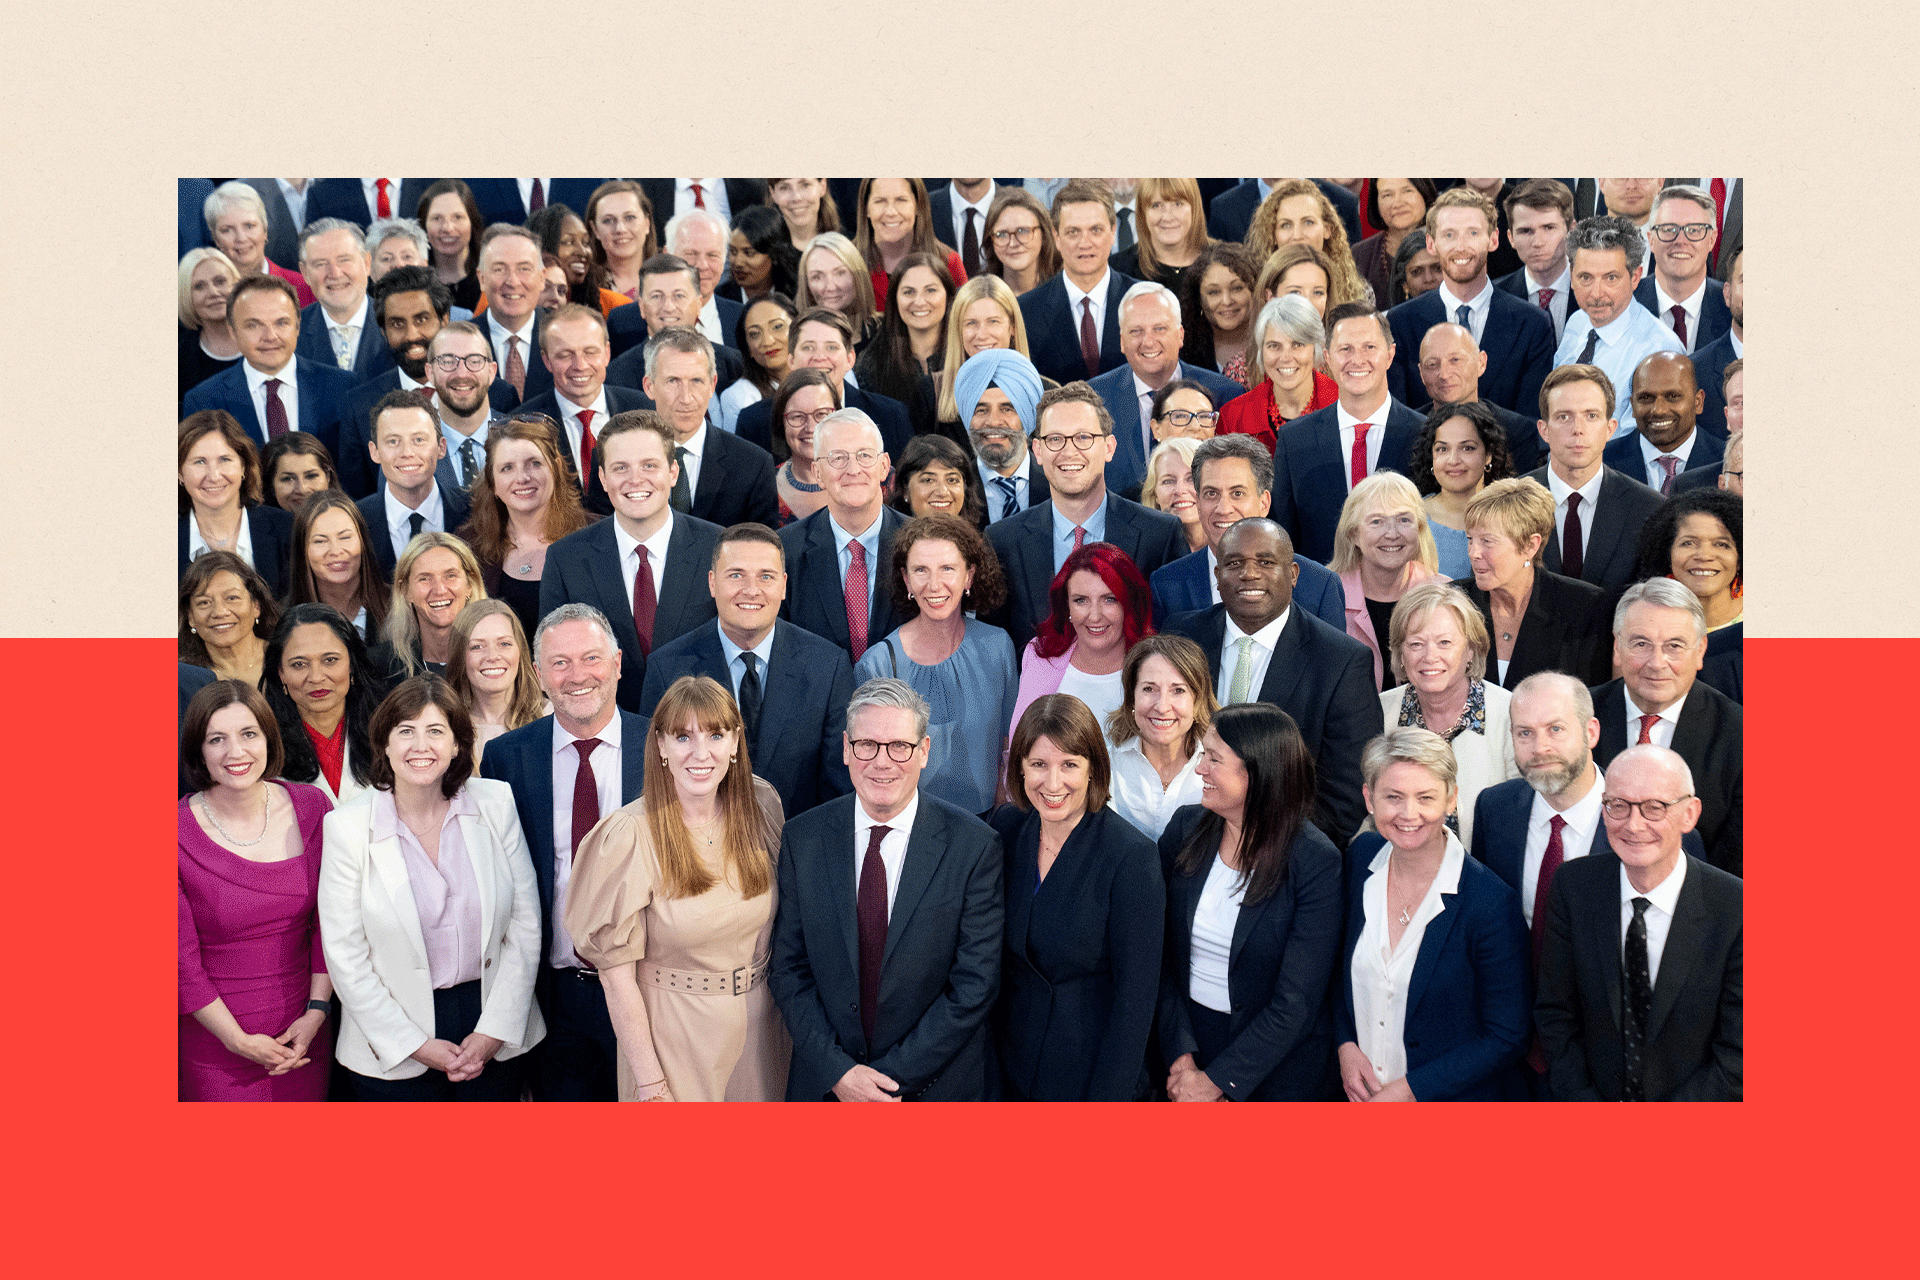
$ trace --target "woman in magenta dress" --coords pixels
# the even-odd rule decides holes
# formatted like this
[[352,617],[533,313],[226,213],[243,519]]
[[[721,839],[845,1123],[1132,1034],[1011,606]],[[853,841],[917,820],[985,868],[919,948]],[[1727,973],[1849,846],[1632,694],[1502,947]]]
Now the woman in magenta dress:
[[324,793],[311,786],[266,781],[280,772],[284,754],[276,722],[259,691],[238,681],[216,681],[194,695],[182,724],[182,757],[186,776],[197,789],[179,801],[179,1098],[184,1101],[321,1101],[326,1097],[331,1045],[326,1012],[332,992],[322,953],[315,907],[323,818],[332,805]]

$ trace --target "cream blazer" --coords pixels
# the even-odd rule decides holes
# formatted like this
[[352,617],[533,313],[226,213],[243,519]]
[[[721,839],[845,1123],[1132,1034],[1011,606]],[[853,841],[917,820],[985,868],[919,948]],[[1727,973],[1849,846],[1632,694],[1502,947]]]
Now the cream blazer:
[[[428,1068],[409,1056],[433,1036],[434,1004],[425,943],[398,838],[371,838],[371,810],[376,791],[362,792],[326,815],[317,910],[329,972],[343,1009],[335,1050],[341,1064],[363,1075],[390,1080],[412,1078]],[[496,1057],[508,1060],[542,1040],[546,1030],[533,993],[539,961],[541,922],[534,871],[508,783],[476,778],[466,782],[480,815],[458,819],[472,863],[486,933],[482,950],[482,1013],[475,1030],[504,1042]]]

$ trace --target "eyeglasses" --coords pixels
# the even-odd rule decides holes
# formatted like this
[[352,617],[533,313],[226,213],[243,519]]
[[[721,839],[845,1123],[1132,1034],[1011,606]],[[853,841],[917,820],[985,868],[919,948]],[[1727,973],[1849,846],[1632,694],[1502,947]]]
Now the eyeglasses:
[[896,740],[883,743],[875,740],[850,740],[850,745],[856,758],[863,761],[875,760],[883,746],[888,756],[894,763],[908,763],[918,749],[920,743]]
[[784,424],[789,428],[798,430],[811,425],[818,425],[835,411],[829,408],[824,408],[810,413],[795,411],[786,413],[783,418]]
[[833,471],[843,471],[856,464],[863,470],[872,468],[879,460],[880,454],[872,450],[862,450],[855,453],[840,451],[829,454],[817,460]]
[[1177,427],[1184,427],[1197,423],[1203,426],[1212,426],[1220,416],[1217,411],[1200,411],[1170,410],[1162,413],[1160,420]]
[[1647,232],[1654,238],[1664,243],[1672,243],[1684,232],[1688,240],[1696,242],[1704,240],[1713,229],[1712,225],[1707,223],[1696,224],[1661,224],[1650,226]]
[[1638,801],[1610,797],[1602,799],[1601,808],[1606,817],[1616,822],[1625,822],[1633,810],[1638,808],[1643,818],[1650,823],[1657,823],[1665,818],[1670,808],[1683,802],[1692,796],[1682,796],[1670,801],[1653,799]]
[[1106,433],[1097,434],[1082,432],[1070,436],[1062,434],[1058,434],[1034,437],[1035,443],[1045,447],[1049,452],[1058,453],[1070,442],[1076,449],[1084,452],[1092,448],[1097,441],[1103,438]]
[[464,363],[467,370],[475,373],[483,371],[492,361],[491,355],[479,354],[470,354],[463,357],[451,354],[433,357],[432,364],[443,372],[453,373]]
[[996,245],[1004,246],[1010,244],[1025,244],[1040,231],[1037,225],[996,230],[992,234],[992,239]]

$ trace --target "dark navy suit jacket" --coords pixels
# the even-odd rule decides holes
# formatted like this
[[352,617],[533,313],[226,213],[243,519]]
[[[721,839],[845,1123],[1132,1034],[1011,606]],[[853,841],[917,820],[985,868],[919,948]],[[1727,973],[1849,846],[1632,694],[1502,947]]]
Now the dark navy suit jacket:
[[[1349,459],[1341,449],[1336,403],[1282,425],[1276,445],[1271,517],[1289,531],[1297,552],[1324,563],[1331,559],[1340,512],[1348,493]],[[1408,473],[1412,447],[1424,426],[1424,417],[1390,397],[1383,441],[1376,469]]]
[[[366,231],[375,217],[375,210],[369,207],[361,178],[323,178],[315,179],[308,191],[306,211],[308,224],[326,217],[340,218]],[[393,217],[412,219],[417,212],[420,197],[435,179],[423,178],[402,178],[398,187],[388,189]]]
[[[541,395],[553,389],[552,376],[542,356],[542,326],[544,318],[536,312],[523,356],[526,367],[524,394],[516,398],[515,403]],[[488,343],[488,353],[493,354],[493,328],[488,311],[473,316],[472,323],[480,327]],[[498,361],[495,371],[496,383],[506,383],[505,361]]]
[[[1696,351],[1718,340],[1730,331],[1732,320],[1731,313],[1724,300],[1722,281],[1709,277],[1705,282],[1706,293],[1702,300],[1697,331],[1689,334]],[[1648,272],[1635,291],[1635,300],[1671,328],[1671,316],[1657,312],[1656,283],[1650,266]]]
[[1704,407],[1696,419],[1696,427],[1723,440],[1730,433],[1726,421],[1726,407],[1722,384],[1725,370],[1735,357],[1731,329],[1709,344],[1697,345],[1693,357],[1697,386],[1706,393]]
[[[1648,474],[1641,447],[1640,431],[1615,436],[1603,448],[1603,462],[1605,466],[1638,480],[1657,491],[1660,483],[1660,468],[1656,466],[1653,475]],[[1695,438],[1685,466],[1675,478],[1675,487],[1677,491],[1680,476],[1706,467],[1717,467],[1724,457],[1724,441],[1698,428],[1696,423]]]
[[[1597,585],[1614,600],[1635,579],[1640,532],[1649,517],[1664,501],[1658,492],[1608,464],[1596,515],[1584,527],[1585,541],[1581,580]],[[1561,573],[1561,549],[1557,522],[1540,557],[1542,565],[1552,572]],[[1543,486],[1549,486],[1547,466],[1527,475]]]
[[[1063,383],[1090,379],[1080,348],[1079,319],[1070,308],[1063,275],[1058,275],[1018,298],[1027,333],[1032,362],[1042,376]],[[1135,278],[1110,269],[1101,328],[1099,374],[1124,365],[1119,343],[1119,304],[1126,291],[1138,282]]]
[[[606,376],[606,385],[627,387],[644,395],[645,362],[644,349],[646,333],[643,325],[638,344],[611,359]],[[716,380],[714,390],[715,397],[744,375],[744,358],[730,346],[715,345],[714,350]],[[646,407],[654,407],[650,396]],[[714,413],[710,407],[710,420]]]
[[[375,491],[356,502],[366,527],[371,550],[384,578],[391,581],[397,562],[386,520],[383,487],[377,481]],[[451,473],[444,471],[446,460],[442,458],[436,469],[436,480],[442,501],[445,530],[455,534],[469,518],[471,507],[467,493],[449,482]]]
[[[1537,414],[1541,384],[1552,368],[1555,344],[1552,322],[1542,310],[1501,289],[1493,288],[1480,348],[1488,357],[1488,367],[1478,380],[1480,398],[1524,414]],[[1396,348],[1389,380],[1389,391],[1412,409],[1424,409],[1431,401],[1419,376],[1419,346],[1429,328],[1449,320],[1438,288],[1405,301],[1387,313]]]
[[[1056,572],[1053,562],[1053,506],[1050,499],[990,525],[986,537],[1000,559],[1006,580],[1007,600],[1000,610],[982,619],[1004,628],[1012,638],[1016,652],[1022,652],[1050,611],[1049,591]],[[1109,492],[1105,510],[1105,540],[1127,553],[1144,578],[1186,554],[1186,536],[1178,518],[1152,510]]]
[[[347,401],[355,383],[354,376],[337,368],[330,359],[321,364],[295,355],[298,392],[297,429],[318,437],[334,457],[338,458]],[[257,415],[247,386],[244,359],[189,390],[182,403],[183,417],[204,410],[222,410],[234,416],[259,448],[269,443],[266,428]]]
[[[1156,570],[1150,577],[1156,628],[1162,627],[1168,617],[1208,609],[1214,604],[1207,548],[1203,548]],[[1292,592],[1293,601],[1340,631],[1346,628],[1344,593],[1339,577],[1318,562],[1296,553],[1294,558],[1301,572]]]
[[[341,428],[340,447],[334,458],[343,491],[358,498],[376,491],[379,485],[379,469],[372,461],[368,449],[371,433],[371,411],[385,395],[402,389],[399,370],[389,362],[385,371],[358,384],[349,394]],[[517,399],[510,385],[497,377],[489,389],[489,404],[496,415],[503,415],[513,410]]]
[[[472,191],[483,218],[489,225],[500,222],[524,224],[529,214],[515,178],[467,178],[466,182]],[[594,190],[608,179],[594,178],[555,178],[543,180],[545,203],[564,203],[585,220],[588,199]],[[658,218],[658,224],[664,226],[665,216]]]
[[[359,333],[352,368],[346,371],[358,382],[363,382],[395,366],[392,353],[370,307]],[[315,362],[337,367],[321,304],[315,302],[302,309],[299,316],[300,333],[295,354]]]
[[[1137,493],[1144,479],[1149,448],[1144,437],[1146,430],[1134,392],[1132,368],[1123,362],[1121,366],[1103,373],[1089,384],[1101,397],[1113,419],[1117,444],[1115,456],[1105,467],[1107,488],[1114,493]],[[1173,377],[1197,381],[1208,389],[1218,406],[1245,393],[1245,387],[1210,370],[1180,361]]]
[[[1525,894],[1525,852],[1535,791],[1525,779],[1516,777],[1481,790],[1476,801],[1472,839],[1469,852],[1505,881],[1517,894]],[[1587,856],[1614,854],[1603,821],[1597,825]],[[1683,836],[1683,850],[1694,856],[1704,858],[1704,847],[1696,830]]]
[[[781,606],[781,617],[850,653],[851,644],[830,510],[826,507],[779,530],[788,578],[787,595]],[[893,608],[890,586],[893,536],[909,518],[890,506],[881,508],[878,551],[868,564],[872,594],[867,634],[870,645],[889,635],[901,622]]]
[[[915,433],[906,409],[898,400],[848,385],[845,389],[845,407],[859,409],[873,419],[881,434],[885,448],[896,464]],[[771,400],[763,399],[742,407],[736,422],[735,435],[771,452],[772,444]]]
[[[643,346],[648,336],[648,326],[642,317],[637,303],[627,303],[614,309],[606,315],[611,355],[615,358],[634,348]],[[723,338],[716,346],[723,346],[739,355],[732,346],[732,339],[737,321],[743,309],[742,304],[723,297],[715,297],[715,303]]]

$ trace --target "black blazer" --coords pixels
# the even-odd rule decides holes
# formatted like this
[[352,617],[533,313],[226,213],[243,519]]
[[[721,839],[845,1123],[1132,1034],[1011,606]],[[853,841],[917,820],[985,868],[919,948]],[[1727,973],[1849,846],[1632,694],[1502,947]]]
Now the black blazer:
[[1166,893],[1155,844],[1110,807],[1083,815],[1043,881],[1037,877],[1041,816],[1007,804],[991,816],[1004,848],[1006,917],[1002,993],[994,1014],[995,1039],[1008,1097],[1044,1101],[1130,1101],[1146,1096],[1144,1066],[1161,972]]
[[[536,311],[523,357],[526,367],[524,394],[516,395],[514,401],[516,405],[522,400],[536,397],[553,390],[552,376],[543,357],[542,334],[543,316]],[[472,316],[472,322],[481,329],[488,344],[488,354],[493,355],[494,332],[489,311]],[[509,394],[514,391],[506,381],[506,366],[504,361],[498,361],[495,371],[496,383],[506,384]]]
[[[665,239],[664,228],[674,215],[677,178],[642,178],[637,180],[648,196],[654,210],[654,221],[664,250]],[[762,179],[723,178],[729,214],[736,218],[745,208],[766,203],[768,182]],[[584,203],[576,209],[584,214]]]
[[[1289,531],[1296,551],[1324,564],[1331,560],[1339,516],[1348,492],[1350,460],[1341,447],[1336,404],[1287,422],[1281,427],[1276,444],[1271,517]],[[1376,469],[1409,474],[1412,447],[1424,427],[1425,418],[1390,396],[1383,440]]]
[[[642,316],[637,301],[617,306],[605,316],[611,356],[616,359],[634,349],[643,347],[648,337],[648,324]],[[737,322],[744,308],[742,303],[716,295],[715,300],[718,321],[724,338],[714,344],[717,358],[721,363],[734,365],[730,374],[726,369],[718,370],[717,393],[739,376],[744,368],[741,353],[731,345]],[[728,352],[732,359],[719,355],[722,350]]]
[[[539,968],[544,972],[550,951],[555,877],[554,801],[552,777],[552,715],[505,734],[487,744],[479,769],[481,777],[503,781],[512,787],[516,808],[531,856],[540,897],[541,943]],[[649,718],[621,710],[621,802],[628,805],[642,794]]]
[[[1264,902],[1242,905],[1236,921],[1229,960],[1230,1043],[1213,1061],[1199,1065],[1230,1100],[1323,1101],[1339,1092],[1330,993],[1342,935],[1341,859],[1333,844],[1311,823],[1304,824],[1289,850],[1286,877]],[[1182,875],[1174,868],[1187,835],[1208,815],[1200,805],[1178,809],[1159,840],[1160,861],[1167,876],[1167,930],[1159,998],[1158,1035],[1165,1064],[1197,1050],[1188,1009],[1193,920],[1218,844],[1217,835],[1210,843],[1208,859],[1194,875]]]
[[[290,270],[298,269],[298,235],[301,228],[294,225],[291,214],[276,180],[272,178],[240,178],[259,195],[267,212],[267,239],[266,255],[269,260]],[[193,243],[212,246],[211,236],[206,232],[200,201],[194,201],[191,216],[201,237]],[[310,184],[307,197],[308,221],[312,220],[314,184]],[[182,193],[190,179],[181,179]],[[182,256],[193,244],[183,247]]]
[[[244,509],[252,550],[252,562],[275,600],[285,598],[291,582],[291,549],[293,530],[293,516],[276,506],[257,504]],[[193,518],[190,513],[179,518],[178,547],[178,572],[184,575],[189,565],[190,522]]]
[[[1049,590],[1056,573],[1053,563],[1053,508],[1050,498],[988,526],[987,537],[1001,563],[1006,580],[1007,599],[1000,609],[982,619],[1009,631],[1017,654],[1022,652],[1050,611]],[[1161,567],[1188,555],[1185,532],[1177,517],[1158,512],[1109,492],[1105,509],[1105,540],[1125,552],[1146,579]]]
[[[906,410],[899,401],[849,385],[845,387],[845,407],[859,409],[872,418],[881,433],[884,447],[896,463],[915,433]],[[736,422],[735,434],[741,439],[753,443],[770,452],[772,447],[771,399],[762,399],[742,408]]]
[[[1740,880],[1690,856],[1654,986],[1643,1051],[1643,1081],[1648,1101],[1740,1101],[1743,1095],[1743,887]],[[1623,1075],[1621,865],[1614,856],[1591,856],[1563,865],[1552,882],[1534,1018],[1555,1098],[1568,1100],[1619,1100]]]
[[[851,643],[844,603],[845,597],[828,507],[779,530],[789,586],[780,616],[850,653]],[[881,508],[878,553],[868,564],[873,591],[867,635],[870,644],[890,634],[902,622],[894,612],[890,587],[893,536],[909,517],[890,507]]]
[[[355,380],[364,381],[394,367],[392,353],[370,307],[358,335],[352,368],[346,370]],[[338,367],[319,302],[315,302],[302,309],[299,316],[299,335],[296,345],[296,355],[321,364]]]
[[[529,214],[515,178],[467,178],[466,182],[472,191],[483,218],[489,225],[500,222],[524,224]],[[586,216],[587,202],[593,191],[607,179],[597,178],[550,178],[543,183],[545,203],[564,203],[584,220]],[[411,216],[417,204],[405,210],[406,216]],[[658,224],[663,226],[666,219],[661,217]]]
[[1506,430],[1513,474],[1521,475],[1547,464],[1548,455],[1547,448],[1538,431],[1537,404],[1528,408],[1524,412],[1512,410],[1490,401],[1482,401]]
[[[1737,877],[1743,875],[1743,710],[1740,704],[1696,678],[1675,725],[1672,747],[1687,763],[1703,806],[1697,829],[1705,847],[1705,859],[1715,867]],[[1615,679],[1592,689],[1596,715],[1601,721],[1601,736],[1593,756],[1603,768],[1630,745],[1626,728],[1626,689],[1624,679]]]
[[[1295,606],[1280,633],[1257,699],[1279,707],[1293,717],[1316,764],[1317,786],[1314,822],[1338,847],[1348,843],[1364,818],[1360,759],[1366,743],[1381,733],[1382,718],[1372,653],[1365,645]],[[1220,689],[1226,621],[1225,605],[1214,605],[1204,611],[1170,617],[1162,631],[1193,639],[1207,655],[1215,689]]]
[[[1723,282],[1710,276],[1705,282],[1706,292],[1702,300],[1697,329],[1688,335],[1695,350],[1711,345],[1730,331],[1732,319],[1730,310],[1723,299]],[[1671,328],[1671,317],[1657,310],[1656,282],[1649,262],[1647,273],[1635,291],[1635,300]]]
[[[1636,563],[1640,532],[1647,519],[1664,501],[1659,492],[1608,466],[1602,484],[1597,517],[1583,522],[1585,544],[1581,580],[1598,586],[1615,598],[1637,578]],[[1559,574],[1562,560],[1557,519],[1539,559],[1547,569]],[[1549,488],[1547,466],[1528,473],[1528,477]]]
[[[371,551],[384,579],[391,582],[398,562],[386,521],[383,491],[377,486],[375,491],[356,502],[366,528]],[[445,530],[455,534],[468,520],[471,510],[470,499],[465,491],[442,482],[444,477],[437,473],[436,480],[442,501]]]
[[[307,194],[306,212],[308,225],[324,217],[335,217],[351,223],[365,231],[375,219],[375,210],[369,207],[361,178],[321,178],[313,181]],[[435,180],[426,178],[402,178],[397,187],[389,189],[390,205],[394,217],[412,219],[417,211],[420,197]],[[297,264],[290,258],[287,264],[297,268]]]
[[982,1101],[991,1091],[988,1018],[999,984],[1004,911],[1000,840],[986,823],[922,791],[889,916],[874,1043],[867,1043],[860,1014],[854,795],[843,796],[787,821],[778,862],[779,892],[769,983],[794,1042],[786,1096],[789,1101],[824,1100],[854,1063],[863,1063],[896,1081],[905,1100]]
[[[1568,578],[1535,565],[1532,592],[1515,641],[1505,680],[1498,680],[1497,653],[1488,654],[1488,679],[1510,690],[1529,675],[1542,671],[1561,671],[1589,683],[1604,677],[1611,665],[1611,619],[1602,590],[1589,583]],[[1469,576],[1452,582],[1469,596],[1482,614],[1491,635],[1495,634],[1490,595],[1479,588]]]
[[[1089,380],[1091,376],[1082,357],[1079,335],[1079,319],[1070,308],[1063,275],[1058,275],[1019,297],[1018,301],[1027,333],[1031,360],[1041,375],[1061,383]],[[1138,281],[1133,277],[1110,269],[1101,332],[1099,368],[1093,374],[1104,373],[1125,363],[1119,345],[1119,308],[1122,297]]]
[[[632,582],[620,565],[616,518],[601,520],[562,539],[549,549],[541,581],[539,609],[542,617],[566,603],[578,601],[593,605],[607,616],[623,658],[616,700],[624,710],[639,711],[648,655],[641,649],[632,606]],[[665,573],[655,582],[657,605],[651,647],[655,649],[717,617],[706,579],[721,528],[677,512],[673,517]]]
[[764,449],[708,424],[705,433],[705,456],[701,459],[700,476],[692,494],[692,514],[721,528],[744,522],[756,522],[773,529],[779,525],[779,504],[772,458]]
[[[776,621],[772,654],[762,672],[763,710],[757,733],[748,744],[754,773],[774,786],[789,817],[852,789],[841,746],[846,709],[855,687],[847,652],[785,620]],[[732,681],[716,622],[698,627],[656,649],[650,656],[639,702],[648,716],[674,680],[687,675],[706,675],[732,690]]]
[[[1538,412],[1540,386],[1551,369],[1556,345],[1552,322],[1538,306],[1518,299],[1504,290],[1493,287],[1480,348],[1488,356],[1488,367],[1479,380],[1479,398],[1525,414]],[[1431,402],[1419,375],[1419,345],[1430,327],[1450,320],[1438,288],[1402,302],[1387,314],[1394,337],[1396,356],[1388,377],[1391,394],[1415,410],[1425,409]]]
[[[1636,430],[1610,439],[1603,449],[1603,465],[1644,483],[1658,493],[1657,477],[1647,475],[1641,448],[1641,432]],[[1698,428],[1686,464],[1675,478],[1674,491],[1680,492],[1681,479],[1692,473],[1711,467],[1716,476],[1724,454],[1724,441]]]
[[[581,490],[582,478],[578,475],[576,460],[564,441],[564,427],[562,427],[562,452],[569,476],[578,490],[582,491],[584,504],[589,511],[602,515],[612,515],[613,507],[598,473],[597,461]],[[603,387],[607,417],[623,412],[654,408],[653,402],[643,392],[606,383]],[[549,391],[537,397],[531,397],[511,411],[516,415],[541,414],[551,418],[558,426],[563,421],[556,391]],[[596,439],[607,418],[602,418],[593,423]],[[495,387],[504,385],[496,380]]]

